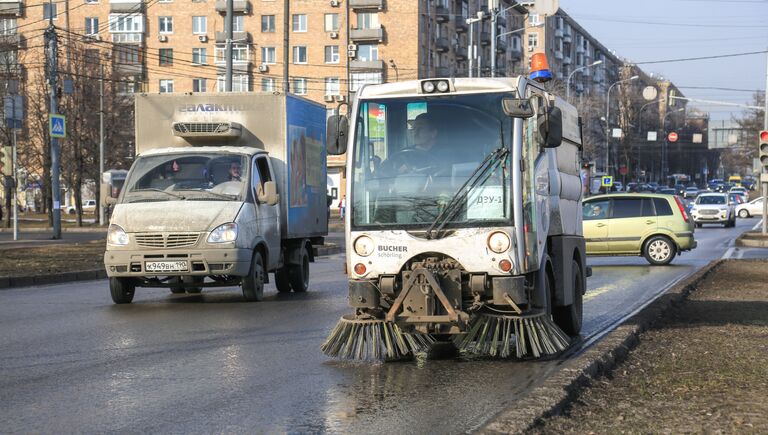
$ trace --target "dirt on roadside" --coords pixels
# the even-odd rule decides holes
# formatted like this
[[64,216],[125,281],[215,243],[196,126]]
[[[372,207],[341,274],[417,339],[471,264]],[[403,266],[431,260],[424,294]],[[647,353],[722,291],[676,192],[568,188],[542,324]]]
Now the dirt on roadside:
[[768,278],[768,261],[742,261],[727,261],[699,286],[681,306],[640,337],[640,344],[612,374],[594,382],[564,415],[546,419],[530,433],[593,433],[602,434],[625,433],[768,433]]
[[95,270],[103,268],[103,257],[105,249],[105,240],[99,240],[85,243],[52,245],[36,248],[27,248],[5,249],[0,252],[0,277],[21,277],[60,273],[65,272],[74,272]]

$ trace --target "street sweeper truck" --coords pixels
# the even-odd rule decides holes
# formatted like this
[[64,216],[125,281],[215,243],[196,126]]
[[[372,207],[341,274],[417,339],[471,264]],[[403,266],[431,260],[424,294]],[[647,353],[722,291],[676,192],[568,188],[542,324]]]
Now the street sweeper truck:
[[326,355],[354,359],[398,359],[425,350],[436,341],[453,342],[461,352],[500,357],[539,357],[558,353],[569,346],[572,336],[578,335],[582,324],[582,299],[586,286],[585,244],[582,232],[580,165],[581,138],[580,121],[575,108],[526,77],[431,79],[367,86],[359,90],[349,118],[337,115],[328,118],[329,153],[347,152],[346,268],[348,275],[348,302],[355,311],[342,317],[321,347]]
[[198,293],[206,287],[240,286],[246,301],[262,300],[264,284],[272,271],[278,291],[305,292],[309,284],[309,262],[313,261],[313,245],[322,244],[327,233],[325,107],[294,95],[266,93],[221,93],[217,94],[176,95],[136,95],[136,157],[114,207],[108,231],[104,261],[114,303],[131,303],[136,287],[167,287],[174,293]]

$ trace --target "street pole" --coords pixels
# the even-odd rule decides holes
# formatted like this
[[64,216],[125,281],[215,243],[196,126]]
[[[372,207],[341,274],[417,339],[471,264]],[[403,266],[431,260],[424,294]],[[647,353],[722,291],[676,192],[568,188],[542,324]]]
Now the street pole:
[[233,7],[234,0],[227,0],[226,4],[225,27],[226,38],[225,43],[225,92],[232,92],[233,68],[232,50],[233,30],[233,25],[234,21],[233,14]]
[[474,39],[473,34],[474,36],[473,27],[474,21],[471,19],[467,19],[466,21],[469,26],[468,62],[468,77],[471,78],[473,77],[474,61]]
[[[287,94],[290,90],[289,75],[289,59],[290,27],[291,22],[290,13],[290,0],[284,0],[284,12],[283,10],[284,20],[283,45],[283,92]],[[347,20],[347,33],[349,28],[349,23]],[[347,60],[349,61],[349,56],[347,56]],[[347,68],[348,72],[349,68]]]
[[[13,184],[12,182],[13,190],[12,194],[13,214],[13,240],[15,241],[19,239],[18,217],[18,201],[17,197],[18,189],[17,182],[18,178],[17,167],[17,140],[16,123],[17,121],[14,117],[12,128],[12,164]],[[15,107],[14,112],[15,114]]]
[[569,75],[567,79],[567,96],[566,100],[570,103],[570,82],[573,75],[577,72],[581,70],[586,69],[593,66],[598,66],[596,65],[602,64],[603,60],[599,60],[587,65],[585,65],[581,67],[574,69]]
[[[50,139],[51,143],[51,177],[53,232],[52,239],[61,239],[61,202],[60,197],[61,193],[60,188],[60,165],[59,161],[60,153],[58,139],[51,135]],[[45,33],[48,47],[50,102],[50,115],[58,114],[57,75],[57,35],[52,20],[53,16],[52,12],[49,21],[49,26]]]
[[491,77],[496,77],[496,56],[497,58],[496,49],[497,20],[498,12],[498,8],[494,4],[494,8],[490,10],[491,18],[491,58],[490,62],[491,72]]
[[[100,92],[100,111],[99,109],[100,124],[99,159],[99,185],[104,172],[104,118],[104,65],[101,63]],[[104,205],[100,198],[99,203],[99,225],[103,227],[105,218]],[[104,194],[99,196],[104,197]]]
[[[768,180],[763,180],[762,177],[768,177],[768,174],[764,175],[761,175],[763,204],[762,223],[762,233],[764,236],[768,235]],[[764,122],[763,129],[768,131],[768,57],[767,55],[766,66],[766,84],[764,96]],[[764,174],[767,171],[763,170]]]

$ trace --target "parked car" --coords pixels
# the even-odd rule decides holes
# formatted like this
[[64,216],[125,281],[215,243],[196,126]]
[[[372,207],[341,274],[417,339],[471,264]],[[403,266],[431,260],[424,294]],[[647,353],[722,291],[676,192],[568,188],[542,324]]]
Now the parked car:
[[736,212],[732,201],[730,201],[727,194],[719,193],[706,193],[698,196],[691,211],[696,227],[701,227],[705,223],[716,223],[721,224],[725,227],[734,227],[736,220]]
[[621,192],[624,191],[623,187],[623,183],[621,182],[615,181],[614,184],[615,187],[617,192]]
[[746,188],[742,187],[734,187],[729,190],[730,193],[740,193],[744,195],[746,197],[748,197],[748,191]]
[[684,192],[683,195],[684,198],[694,198],[698,196],[700,192],[698,188],[696,187],[687,187]]
[[[96,200],[84,200],[82,204],[83,213],[94,213],[96,209]],[[66,210],[67,214],[76,214],[76,209],[75,204],[68,206]]]
[[637,192],[639,184],[635,182],[628,182],[626,188],[626,192]]
[[736,206],[748,202],[748,197],[745,195],[741,193],[737,192],[729,192],[728,194],[729,198],[734,204]]
[[754,216],[761,216],[763,209],[763,197],[758,198],[749,202],[741,204],[736,207],[736,212],[739,218],[748,218]]
[[693,222],[685,209],[681,199],[677,196],[656,194],[609,194],[587,199],[583,203],[583,227],[586,243],[587,255],[593,256],[610,255],[644,256],[651,265],[664,265],[672,261],[676,255],[683,251],[693,250],[696,246]]
[[670,195],[676,195],[677,193],[675,189],[671,188],[660,188],[657,193],[661,194]]
[[654,182],[650,182],[646,184],[649,188],[651,192],[656,192],[660,187],[658,183]]

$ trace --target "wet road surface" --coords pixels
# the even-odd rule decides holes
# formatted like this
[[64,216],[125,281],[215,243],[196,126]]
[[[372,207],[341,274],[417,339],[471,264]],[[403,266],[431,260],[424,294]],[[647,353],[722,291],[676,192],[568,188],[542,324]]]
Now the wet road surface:
[[[562,361],[536,362],[437,360],[381,364],[364,364],[329,360],[321,354],[318,347],[339,317],[347,312],[345,278],[341,273],[343,256],[322,258],[312,265],[310,293],[279,295],[270,284],[264,303],[243,303],[238,288],[206,290],[202,295],[172,295],[164,289],[138,289],[133,305],[112,305],[105,280],[0,291],[0,420],[4,432],[237,432],[459,433],[474,430],[566,362]],[[699,247],[664,267],[650,267],[641,257],[589,258],[594,271],[585,300],[584,342],[590,341],[673,283],[723,255],[751,257],[765,251],[730,249],[734,236],[758,223],[756,219],[740,220],[736,229],[706,228],[696,231]]]

